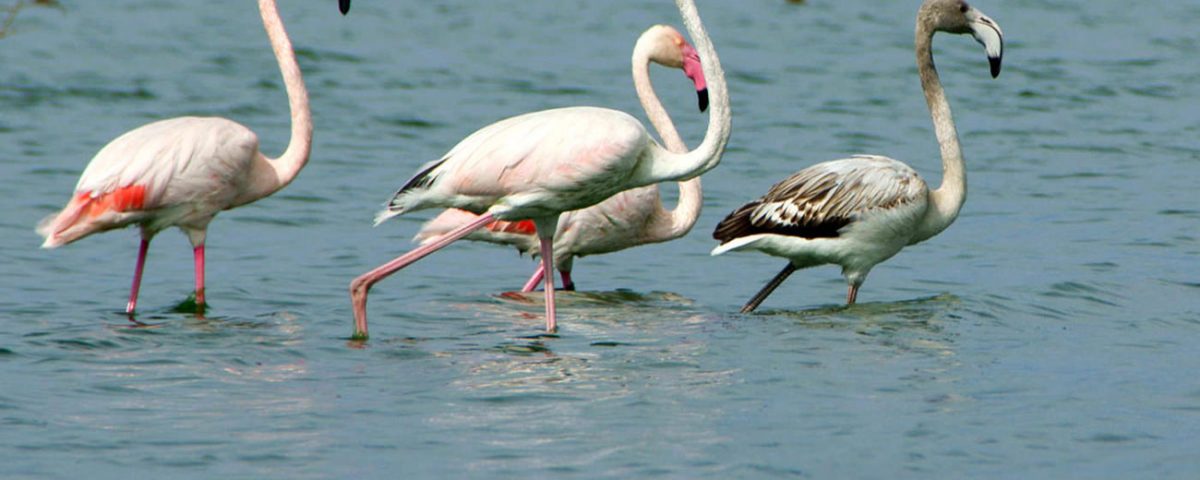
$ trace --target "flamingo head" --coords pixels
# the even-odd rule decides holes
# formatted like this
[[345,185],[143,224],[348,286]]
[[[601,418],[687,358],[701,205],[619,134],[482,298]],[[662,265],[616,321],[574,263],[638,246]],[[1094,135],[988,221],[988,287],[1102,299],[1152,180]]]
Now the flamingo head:
[[971,34],[984,48],[988,58],[992,77],[996,77],[1000,74],[1004,46],[1002,30],[998,24],[979,10],[971,6],[964,0],[927,0],[922,6],[918,16],[918,22],[924,22],[929,31],[942,31],[958,34]]
[[644,48],[648,50],[649,54],[648,60],[670,68],[680,68],[693,83],[698,96],[699,109],[705,111],[708,105],[708,95],[706,82],[698,53],[679,31],[669,25],[655,25],[642,34],[638,41],[637,49]]

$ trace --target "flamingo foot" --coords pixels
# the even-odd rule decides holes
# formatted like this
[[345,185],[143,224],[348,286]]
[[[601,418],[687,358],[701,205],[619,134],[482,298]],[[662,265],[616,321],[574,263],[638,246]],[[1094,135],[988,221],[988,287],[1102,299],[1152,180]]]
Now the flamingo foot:
[[188,297],[181,301],[171,308],[171,311],[175,313],[184,313],[197,314],[201,315],[205,313],[207,309],[207,304],[203,302],[203,292],[199,296],[194,292],[188,295]]

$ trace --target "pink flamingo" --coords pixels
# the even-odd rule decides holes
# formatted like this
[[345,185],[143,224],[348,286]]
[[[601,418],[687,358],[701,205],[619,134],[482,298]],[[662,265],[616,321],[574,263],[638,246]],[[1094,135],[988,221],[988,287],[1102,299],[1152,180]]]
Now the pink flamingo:
[[[729,137],[730,125],[729,103],[723,74],[714,47],[705,32],[693,0],[675,0],[689,33],[695,42],[714,101],[705,138],[696,150],[676,154],[656,144],[640,122],[624,112],[594,107],[573,107],[534,112],[506,119],[474,132],[442,157],[423,166],[399,190],[376,217],[376,224],[397,215],[425,208],[461,208],[482,216],[354,279],[349,286],[355,320],[354,339],[364,339],[368,336],[366,312],[367,293],[372,285],[396,271],[494,221],[533,220],[538,237],[543,270],[553,272],[553,237],[561,213],[588,207],[622,191],[651,184],[693,178],[717,166]],[[556,331],[553,275],[545,275],[546,331]]]
[[154,122],[125,133],[101,149],[84,170],[66,207],[41,221],[36,229],[45,239],[42,248],[57,248],[92,234],[136,224],[141,230],[140,247],[126,312],[134,313],[150,240],[161,230],[174,225],[184,231],[193,246],[195,273],[195,303],[202,312],[205,302],[204,286],[205,242],[207,226],[218,212],[240,206],[268,196],[289,184],[309,160],[313,128],[307,93],[294,53],[274,0],[258,0],[261,16],[285,83],[291,114],[291,138],[285,152],[277,159],[269,159],[260,152],[257,136],[246,127],[228,119],[216,117],[180,117]]
[[[561,214],[554,238],[555,266],[560,273],[564,290],[575,290],[571,274],[574,257],[614,252],[641,245],[668,241],[687,235],[699,217],[702,200],[700,176],[679,183],[679,203],[672,212],[663,207],[658,186],[654,184],[621,192],[591,207]],[[686,152],[687,148],[654,90],[649,77],[649,62],[683,70],[693,82],[698,93],[701,112],[707,108],[707,90],[698,54],[676,29],[665,25],[656,25],[644,32],[635,45],[632,62],[635,89],[651,123],[659,133],[667,148],[675,152]],[[466,239],[514,246],[521,252],[536,255],[540,249],[532,220],[514,222],[496,221],[469,234]],[[449,209],[425,224],[415,238],[423,244],[434,241],[437,237],[476,219],[478,215],[459,209]],[[537,269],[523,287],[524,292],[532,291],[541,281],[544,270],[539,262]]]
[[942,156],[943,181],[940,187],[931,191],[915,170],[903,163],[884,156],[862,155],[817,164],[799,171],[771,188],[766,195],[739,208],[718,224],[712,236],[722,243],[712,251],[712,256],[735,250],[755,250],[789,259],[789,263],[741,309],[743,313],[751,312],[795,270],[823,264],[838,264],[848,284],[847,304],[855,303],[858,290],[873,266],[891,257],[907,246],[935,237],[955,220],[966,198],[965,166],[950,108],[933,62],[931,37],[938,31],[959,34],[970,33],[984,47],[993,77],[999,75],[1003,50],[1002,30],[993,20],[961,0],[926,0],[919,10],[916,24],[915,47],[919,76]]

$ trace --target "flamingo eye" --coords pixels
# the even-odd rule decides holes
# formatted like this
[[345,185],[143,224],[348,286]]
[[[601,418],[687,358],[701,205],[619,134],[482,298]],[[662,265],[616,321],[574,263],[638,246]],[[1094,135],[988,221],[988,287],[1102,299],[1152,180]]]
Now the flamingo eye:
[[964,2],[960,4],[960,12],[965,13],[969,10],[970,6],[966,3]]

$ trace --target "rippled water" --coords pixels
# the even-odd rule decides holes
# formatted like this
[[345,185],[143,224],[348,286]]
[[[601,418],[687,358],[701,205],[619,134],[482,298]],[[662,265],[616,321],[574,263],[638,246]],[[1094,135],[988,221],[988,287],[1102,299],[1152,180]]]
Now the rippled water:
[[[711,229],[726,213],[802,166],[855,153],[883,153],[909,162],[936,185],[939,163],[911,52],[914,2],[702,2],[700,7],[727,69],[735,117],[734,135],[723,164],[705,177],[705,210],[694,233],[679,241],[576,262],[578,293],[562,295],[560,337],[540,337],[541,306],[496,295],[519,286],[534,265],[503,248],[457,244],[377,286],[372,295],[372,340],[352,349],[347,282],[366,269],[403,252],[427,211],[371,229],[373,211],[416,168],[480,126],[511,114],[562,105],[595,104],[640,113],[627,75],[635,36],[654,22],[681,23],[670,1],[357,2],[350,17],[340,18],[331,2],[288,2],[282,8],[312,94],[317,133],[312,161],[294,184],[272,198],[221,215],[209,230],[210,313],[205,319],[171,310],[191,289],[190,249],[181,234],[165,232],[152,247],[137,329],[121,314],[137,247],[134,231],[107,233],[57,251],[40,251],[32,226],[63,203],[84,164],[109,139],[150,120],[185,114],[221,114],[253,127],[272,156],[283,150],[288,133],[286,100],[256,13],[251,3],[120,0],[22,11],[0,51],[0,293],[0,478],[127,478],[130,473],[172,478],[519,477],[1194,478],[1200,469],[1200,310],[1198,172],[1200,7],[1193,2],[979,0],[974,3],[1004,26],[1007,48],[1003,75],[992,81],[980,48],[967,37],[939,36],[934,44],[968,159],[970,195],[960,220],[944,233],[874,269],[854,308],[841,308],[845,285],[833,266],[795,274],[754,316],[732,313],[783,265],[781,260],[746,253],[709,258]],[[698,143],[706,121],[678,72],[655,72],[655,82],[689,143]]]

